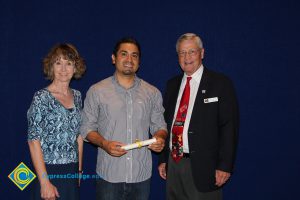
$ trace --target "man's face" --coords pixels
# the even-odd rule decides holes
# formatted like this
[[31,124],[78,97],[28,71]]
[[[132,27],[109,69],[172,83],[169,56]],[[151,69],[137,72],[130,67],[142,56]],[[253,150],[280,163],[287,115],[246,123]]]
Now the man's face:
[[183,71],[189,76],[193,74],[193,73],[197,71],[202,63],[202,60],[204,56],[204,49],[202,48],[200,49],[195,40],[184,40],[179,44],[178,49],[178,55],[179,63]]
[[139,56],[139,51],[136,45],[131,43],[123,43],[121,44],[116,56],[114,55],[112,55],[112,61],[116,68],[116,73],[120,75],[130,76],[134,76],[137,70],[138,70],[140,57]]

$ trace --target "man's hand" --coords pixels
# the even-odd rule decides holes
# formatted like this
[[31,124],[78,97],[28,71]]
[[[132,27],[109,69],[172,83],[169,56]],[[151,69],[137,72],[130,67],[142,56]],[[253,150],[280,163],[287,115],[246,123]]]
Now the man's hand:
[[229,178],[231,174],[230,173],[219,170],[216,170],[216,175],[215,173],[216,181],[215,185],[219,186],[219,187],[223,185]]
[[162,178],[166,180],[166,163],[161,163],[158,167],[159,174],[161,177]]
[[106,152],[112,156],[119,157],[127,153],[127,151],[126,151],[120,147],[126,145],[120,142],[114,141],[110,141],[106,140],[104,141],[103,142],[103,148]]
[[156,138],[156,142],[148,146],[148,148],[156,152],[161,152],[163,150],[165,143],[165,139],[162,139],[164,138],[157,136],[153,136]]

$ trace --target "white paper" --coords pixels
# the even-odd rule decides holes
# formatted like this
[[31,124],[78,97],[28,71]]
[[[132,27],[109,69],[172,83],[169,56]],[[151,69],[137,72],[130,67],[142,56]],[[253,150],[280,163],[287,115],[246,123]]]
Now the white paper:
[[155,141],[156,143],[156,138],[152,138],[152,139],[141,141],[140,141],[127,145],[120,147],[125,150],[129,150],[137,148],[141,148],[141,147],[149,145],[154,143]]

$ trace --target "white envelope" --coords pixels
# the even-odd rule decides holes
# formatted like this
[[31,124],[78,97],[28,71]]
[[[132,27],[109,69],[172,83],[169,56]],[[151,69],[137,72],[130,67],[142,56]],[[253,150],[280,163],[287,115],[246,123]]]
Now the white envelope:
[[218,97],[211,97],[213,98],[208,98],[204,99],[204,103],[207,103],[218,102]]

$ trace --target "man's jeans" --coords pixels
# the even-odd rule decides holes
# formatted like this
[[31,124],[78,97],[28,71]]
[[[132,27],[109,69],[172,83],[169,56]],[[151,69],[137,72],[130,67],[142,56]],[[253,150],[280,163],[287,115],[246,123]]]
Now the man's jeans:
[[96,183],[96,200],[148,200],[150,192],[150,187],[151,179],[146,180],[146,181],[135,183],[111,183],[106,181],[102,179],[98,179]]

